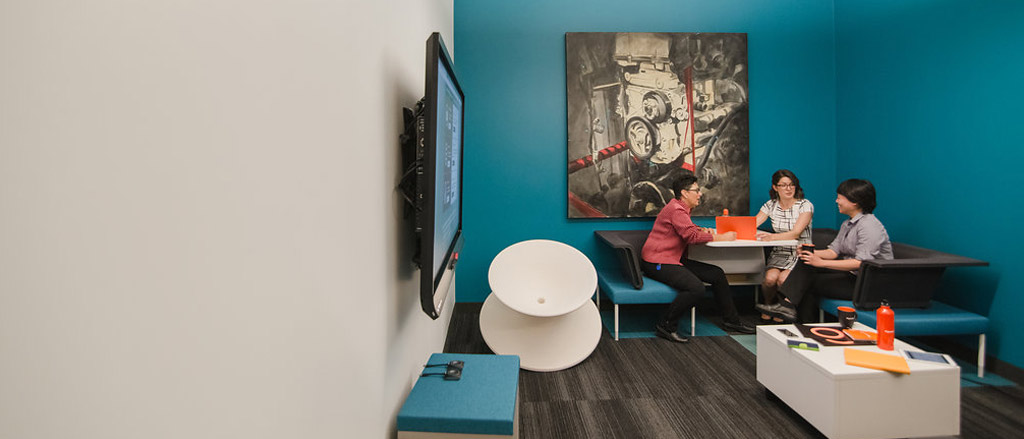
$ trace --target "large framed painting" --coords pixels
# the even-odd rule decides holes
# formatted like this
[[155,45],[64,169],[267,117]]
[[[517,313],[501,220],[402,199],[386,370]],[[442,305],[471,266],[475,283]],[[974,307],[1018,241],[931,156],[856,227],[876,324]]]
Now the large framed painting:
[[749,148],[747,46],[745,33],[566,33],[566,54],[568,121],[568,218],[615,218],[655,216],[672,197],[670,183],[682,173],[695,173],[704,193],[703,202],[692,213],[699,216],[719,215],[725,208],[735,215],[749,215]]

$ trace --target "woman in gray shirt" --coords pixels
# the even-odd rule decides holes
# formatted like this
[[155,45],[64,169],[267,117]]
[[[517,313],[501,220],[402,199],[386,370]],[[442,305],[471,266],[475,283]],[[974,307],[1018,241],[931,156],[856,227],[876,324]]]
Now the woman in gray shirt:
[[776,304],[768,305],[760,304],[756,306],[762,312],[789,322],[797,320],[796,306],[800,306],[800,317],[805,321],[813,321],[817,306],[817,300],[804,300],[807,294],[833,298],[851,300],[858,270],[862,260],[881,259],[893,259],[892,247],[885,228],[872,213],[876,205],[876,194],[874,186],[868,180],[850,179],[838,185],[836,202],[840,213],[850,217],[842,225],[835,239],[826,249],[800,253],[800,260],[784,283],[779,288],[779,293],[785,297]]

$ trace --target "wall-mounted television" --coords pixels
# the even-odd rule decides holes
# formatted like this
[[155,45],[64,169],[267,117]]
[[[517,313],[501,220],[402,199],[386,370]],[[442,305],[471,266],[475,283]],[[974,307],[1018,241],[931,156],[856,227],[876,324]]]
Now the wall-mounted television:
[[413,261],[420,269],[420,300],[424,312],[434,319],[438,318],[447,297],[462,244],[462,184],[463,148],[464,95],[455,73],[452,61],[439,33],[433,33],[426,41],[426,78],[425,95],[416,105],[415,109],[405,109],[406,129],[402,136],[403,154],[406,170],[399,185],[409,204],[414,215],[415,240]]

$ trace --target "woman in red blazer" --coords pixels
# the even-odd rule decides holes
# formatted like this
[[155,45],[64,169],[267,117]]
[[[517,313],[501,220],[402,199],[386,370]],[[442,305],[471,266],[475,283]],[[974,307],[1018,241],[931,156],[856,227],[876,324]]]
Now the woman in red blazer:
[[711,229],[701,228],[694,224],[690,216],[691,209],[699,205],[702,194],[695,176],[691,174],[684,174],[673,183],[672,188],[675,198],[664,207],[657,217],[641,253],[642,258],[641,267],[646,276],[670,286],[677,291],[677,295],[655,328],[657,336],[676,342],[688,342],[688,337],[676,333],[679,319],[704,296],[705,289],[704,282],[709,283],[723,314],[725,329],[748,334],[754,333],[754,328],[741,321],[732,298],[732,293],[724,273],[720,267],[686,258],[688,245],[717,241],[730,241],[736,239],[736,232],[717,234]]

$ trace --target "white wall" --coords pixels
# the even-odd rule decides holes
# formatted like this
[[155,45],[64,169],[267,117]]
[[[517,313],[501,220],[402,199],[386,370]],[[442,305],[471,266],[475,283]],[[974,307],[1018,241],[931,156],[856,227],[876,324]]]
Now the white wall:
[[449,314],[434,322],[419,311],[397,194],[399,106],[411,106],[423,93],[424,40],[435,29],[452,43],[452,0],[352,1],[337,0],[245,1],[10,0],[0,3],[0,288],[0,438],[373,438],[393,435],[394,417],[419,363],[442,346]]

